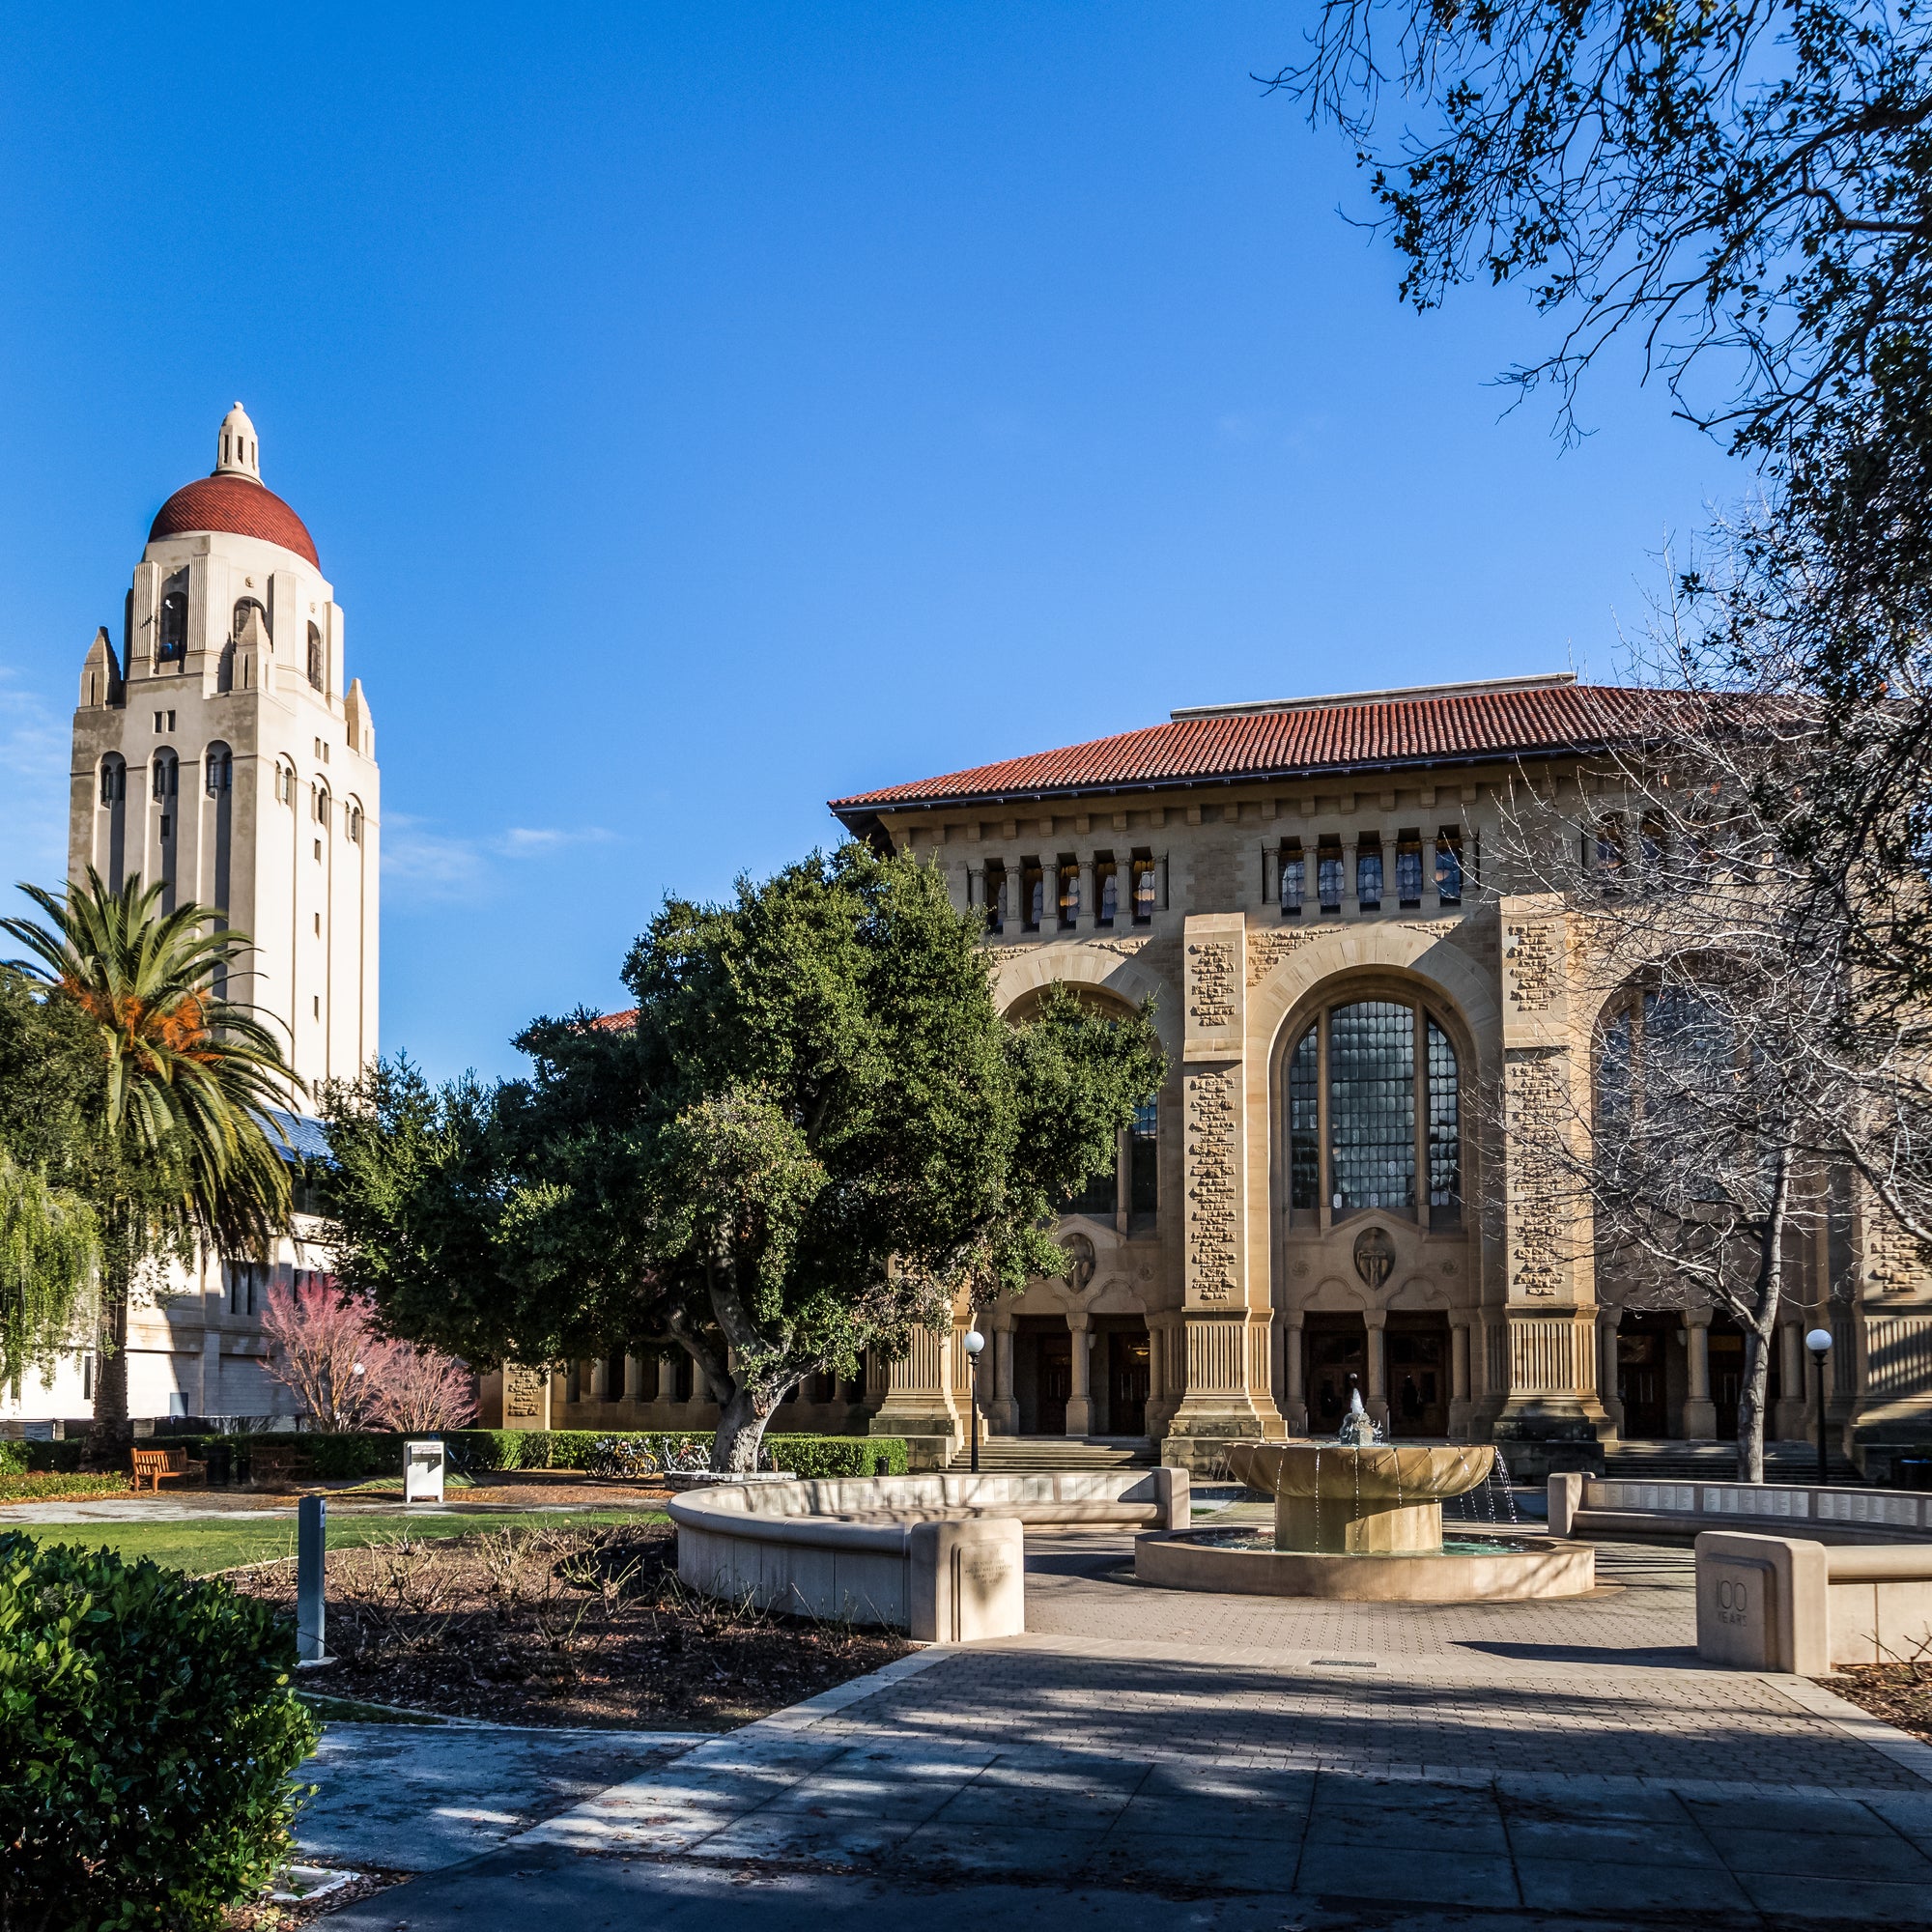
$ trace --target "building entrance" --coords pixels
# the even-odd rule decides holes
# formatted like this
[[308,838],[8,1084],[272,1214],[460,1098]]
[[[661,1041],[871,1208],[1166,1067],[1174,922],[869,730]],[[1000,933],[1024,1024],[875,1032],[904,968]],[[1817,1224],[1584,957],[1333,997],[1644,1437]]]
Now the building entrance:
[[1447,1437],[1451,1338],[1447,1313],[1430,1311],[1394,1311],[1389,1315],[1385,1334],[1389,1435],[1403,1437]]
[[1150,1392],[1150,1336],[1144,1324],[1132,1328],[1112,1330],[1104,1335],[1106,1373],[1104,1390],[1105,1413],[1096,1419],[1096,1431],[1107,1435],[1139,1436],[1146,1433],[1146,1407]]
[[1367,1394],[1367,1340],[1365,1323],[1358,1314],[1311,1312],[1303,1319],[1304,1378],[1311,1435],[1336,1434],[1349,1406],[1351,1383]]
[[1023,1435],[1065,1435],[1066,1406],[1072,1391],[1071,1363],[1072,1336],[1063,1318],[1052,1316],[1021,1316],[1016,1318],[1013,1353],[1015,1401],[1018,1411],[1018,1433]]
[[[1708,1368],[1717,1437],[1726,1440],[1736,1437],[1746,1361],[1744,1332],[1733,1317],[1715,1311],[1708,1333]],[[1768,1438],[1773,1406],[1782,1396],[1779,1354],[1775,1334],[1767,1350],[1767,1374],[1764,1400]]]
[[1626,1438],[1666,1438],[1669,1435],[1670,1379],[1673,1366],[1669,1353],[1671,1339],[1683,1333],[1681,1317],[1674,1312],[1626,1311],[1617,1331],[1617,1393],[1622,1412],[1621,1435]]

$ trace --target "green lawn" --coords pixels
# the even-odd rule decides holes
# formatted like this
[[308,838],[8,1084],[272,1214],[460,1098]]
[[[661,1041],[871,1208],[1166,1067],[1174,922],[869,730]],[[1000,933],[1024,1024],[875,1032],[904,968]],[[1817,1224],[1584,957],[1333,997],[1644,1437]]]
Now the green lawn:
[[[232,1521],[221,1518],[152,1522],[34,1523],[23,1512],[0,1511],[0,1530],[21,1529],[50,1542],[112,1548],[130,1560],[147,1557],[161,1565],[199,1575],[295,1555],[296,1519]],[[408,1536],[419,1538],[460,1536],[513,1527],[576,1526],[665,1520],[662,1510],[619,1509],[599,1511],[456,1514],[405,1520],[383,1517],[336,1516],[328,1523],[328,1544],[333,1548],[356,1548]]]

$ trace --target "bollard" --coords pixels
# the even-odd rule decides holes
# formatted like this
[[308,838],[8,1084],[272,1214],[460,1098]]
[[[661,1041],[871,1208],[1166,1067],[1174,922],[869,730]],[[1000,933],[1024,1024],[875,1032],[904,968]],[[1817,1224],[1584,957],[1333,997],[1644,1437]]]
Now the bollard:
[[326,1498],[319,1493],[300,1496],[298,1507],[297,1628],[298,1664],[318,1664],[329,1662],[325,1648],[325,1612]]

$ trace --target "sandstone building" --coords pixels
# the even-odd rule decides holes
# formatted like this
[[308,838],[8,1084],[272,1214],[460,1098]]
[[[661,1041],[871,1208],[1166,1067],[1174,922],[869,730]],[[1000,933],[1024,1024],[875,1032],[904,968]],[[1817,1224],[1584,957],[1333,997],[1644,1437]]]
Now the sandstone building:
[[[1744,1345],[1734,1322],[1709,1309],[1627,1311],[1565,1231],[1546,1226],[1477,1117],[1479,1091],[1525,1108],[1552,1079],[1587,1092],[1603,1015],[1574,994],[1561,904],[1509,895],[1494,875],[1502,794],[1526,780],[1589,820],[1602,753],[1624,735],[1634,694],[1553,676],[1180,711],[1150,728],[832,802],[849,833],[941,867],[958,905],[982,912],[1002,1008],[1017,1016],[1054,982],[1127,1007],[1151,999],[1169,1060],[1168,1082],[1060,1224],[1067,1268],[986,1315],[960,1308],[953,1326],[852,1387],[804,1387],[777,1427],[857,1427],[927,1437],[943,1455],[963,1435],[969,1380],[963,1336],[976,1318],[991,1333],[979,1375],[983,1425],[994,1435],[1151,1437],[1169,1461],[1212,1467],[1227,1437],[1331,1432],[1354,1387],[1399,1436],[1501,1440],[1520,1474],[1594,1460],[1618,1440],[1723,1438],[1734,1433]],[[1932,1288],[1889,1253],[1859,1199],[1841,1187],[1807,1236],[1772,1365],[1771,1436],[1802,1440],[1810,1425],[1804,1328],[1831,1328],[1830,1430],[1876,1476],[1901,1444],[1932,1435]],[[705,1426],[713,1411],[683,1364],[617,1357],[490,1394],[522,1426]]]

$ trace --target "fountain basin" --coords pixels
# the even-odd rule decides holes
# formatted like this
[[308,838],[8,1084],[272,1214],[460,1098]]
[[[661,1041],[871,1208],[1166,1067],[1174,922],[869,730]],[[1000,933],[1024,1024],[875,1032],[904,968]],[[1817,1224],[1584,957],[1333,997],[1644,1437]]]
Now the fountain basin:
[[1492,1543],[1488,1549],[1459,1548],[1462,1538],[1433,1551],[1354,1553],[1246,1547],[1224,1531],[1201,1530],[1142,1534],[1135,1539],[1135,1576],[1139,1580],[1172,1588],[1226,1593],[1416,1604],[1520,1601],[1579,1595],[1595,1587],[1593,1546],[1536,1536],[1514,1539],[1467,1539]]
[[1440,1502],[1473,1491],[1488,1481],[1496,1459],[1492,1445],[1410,1445],[1293,1441],[1283,1443],[1243,1442],[1230,1445],[1227,1463],[1234,1478],[1275,1498],[1275,1545],[1279,1553],[1311,1552],[1340,1555],[1434,1555],[1443,1548]]

